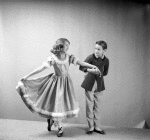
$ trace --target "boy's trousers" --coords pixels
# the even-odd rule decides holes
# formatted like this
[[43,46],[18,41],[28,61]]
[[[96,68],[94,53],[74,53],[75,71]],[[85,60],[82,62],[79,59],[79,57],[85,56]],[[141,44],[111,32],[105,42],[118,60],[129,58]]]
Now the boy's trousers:
[[96,89],[97,86],[96,85],[95,83],[92,91],[86,91],[85,89],[86,101],[86,116],[88,123],[89,128],[96,127],[94,128],[98,127],[99,129],[100,125],[99,118],[100,120],[99,113],[99,105],[100,97],[102,96],[103,92],[101,91],[102,92],[97,92]]

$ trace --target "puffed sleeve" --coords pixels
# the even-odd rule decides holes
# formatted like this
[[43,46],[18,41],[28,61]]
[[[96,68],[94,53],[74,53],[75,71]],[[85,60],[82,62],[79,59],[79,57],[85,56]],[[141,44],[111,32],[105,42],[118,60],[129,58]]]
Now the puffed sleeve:
[[44,66],[48,68],[54,64],[54,59],[52,57],[48,57],[47,60],[48,61],[43,62],[43,66]]
[[77,63],[79,59],[74,56],[75,55],[70,55],[69,58],[69,62],[75,65],[77,65]]

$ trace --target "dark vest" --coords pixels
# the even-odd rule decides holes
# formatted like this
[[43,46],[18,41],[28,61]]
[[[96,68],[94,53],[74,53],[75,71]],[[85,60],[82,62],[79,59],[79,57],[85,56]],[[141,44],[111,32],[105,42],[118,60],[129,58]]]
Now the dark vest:
[[[88,73],[85,78],[82,84],[81,83],[81,87],[88,91],[91,91],[96,80],[97,84],[97,91],[99,92],[105,90],[105,87],[104,80],[103,76],[106,76],[108,72],[109,65],[109,61],[107,57],[105,55],[103,59],[99,58],[101,57],[98,58],[97,59],[93,53],[92,55],[88,56],[85,61],[85,62],[89,63],[98,67],[102,74],[101,73],[101,77],[98,76],[98,75],[88,72]],[[80,70],[82,71],[86,71],[87,68],[80,66]]]

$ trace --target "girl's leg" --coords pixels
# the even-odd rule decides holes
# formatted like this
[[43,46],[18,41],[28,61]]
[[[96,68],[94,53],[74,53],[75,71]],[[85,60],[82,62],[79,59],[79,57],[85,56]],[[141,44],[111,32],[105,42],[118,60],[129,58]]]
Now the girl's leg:
[[48,131],[51,131],[51,128],[54,122],[55,121],[51,118],[49,118],[48,120],[47,118],[48,128],[47,126]]
[[62,120],[60,117],[57,121],[58,125],[58,131],[57,135],[58,137],[62,137],[63,133]]

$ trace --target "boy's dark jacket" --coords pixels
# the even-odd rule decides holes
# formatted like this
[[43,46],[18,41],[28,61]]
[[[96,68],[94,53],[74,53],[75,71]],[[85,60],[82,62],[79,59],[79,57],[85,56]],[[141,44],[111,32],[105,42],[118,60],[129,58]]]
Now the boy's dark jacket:
[[[101,77],[95,74],[88,72],[88,73],[85,78],[82,84],[81,83],[81,87],[88,91],[91,91],[95,82],[96,79],[97,82],[97,91],[99,92],[105,90],[105,88],[103,76],[106,76],[108,72],[109,66],[109,60],[105,55],[103,59],[99,58],[101,57],[97,58],[96,58],[94,54],[92,54],[88,56],[85,60],[85,62],[89,63],[98,67],[101,72]],[[81,66],[78,68],[82,71],[86,72],[87,68],[82,66]]]

